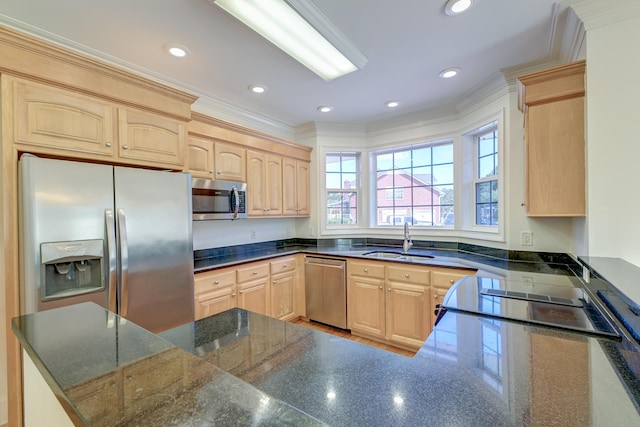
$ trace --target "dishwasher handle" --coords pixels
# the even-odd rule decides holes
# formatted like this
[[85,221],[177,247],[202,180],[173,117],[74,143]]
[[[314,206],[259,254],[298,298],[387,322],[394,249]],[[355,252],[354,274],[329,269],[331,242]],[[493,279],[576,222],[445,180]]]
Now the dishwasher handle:
[[311,265],[325,267],[341,269],[345,269],[345,260],[341,260],[324,258],[318,258],[310,257],[305,259],[305,265]]

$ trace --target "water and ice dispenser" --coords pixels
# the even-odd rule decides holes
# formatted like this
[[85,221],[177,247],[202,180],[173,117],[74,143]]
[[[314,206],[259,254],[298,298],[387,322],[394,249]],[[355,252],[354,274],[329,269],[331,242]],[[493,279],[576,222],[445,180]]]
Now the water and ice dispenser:
[[41,243],[41,301],[45,301],[102,290],[105,286],[103,277],[104,243],[102,239],[87,240]]

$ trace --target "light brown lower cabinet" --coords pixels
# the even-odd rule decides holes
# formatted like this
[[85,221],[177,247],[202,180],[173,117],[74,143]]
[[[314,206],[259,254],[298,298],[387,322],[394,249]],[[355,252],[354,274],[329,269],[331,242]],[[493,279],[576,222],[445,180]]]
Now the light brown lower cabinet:
[[464,276],[475,274],[475,270],[464,270],[373,261],[349,260],[347,265],[348,279],[348,326],[353,334],[360,335],[400,347],[415,350],[421,347],[432,330],[432,314],[436,304],[453,283]]
[[276,258],[270,261],[259,261],[195,274],[194,286],[195,320],[214,315],[232,308],[238,307],[253,312],[277,318],[283,320],[290,320],[300,315],[297,308],[300,300],[299,292],[301,287],[300,280],[301,274],[297,266],[303,264],[298,261],[299,255]]

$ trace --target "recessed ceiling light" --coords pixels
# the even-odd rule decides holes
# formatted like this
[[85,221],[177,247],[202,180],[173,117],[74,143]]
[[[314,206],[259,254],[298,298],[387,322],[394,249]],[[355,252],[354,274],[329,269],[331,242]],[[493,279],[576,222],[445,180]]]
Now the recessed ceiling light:
[[444,79],[448,79],[454,77],[460,72],[460,68],[451,67],[453,68],[448,68],[443,70],[439,73],[439,77]]
[[180,58],[186,57],[189,53],[189,51],[186,47],[176,44],[170,44],[166,46],[166,48],[167,52],[171,54],[172,56]]
[[319,111],[323,113],[327,113],[333,110],[333,107],[329,106],[320,106],[316,109]]
[[479,0],[448,0],[445,6],[445,13],[450,16],[456,15],[462,13],[466,11],[474,5]]
[[399,101],[391,100],[392,101],[387,101],[385,104],[386,107],[391,108],[395,108],[399,106],[400,105]]
[[268,89],[266,86],[262,85],[257,85],[253,84],[247,87],[252,92],[257,94],[261,94],[267,91]]

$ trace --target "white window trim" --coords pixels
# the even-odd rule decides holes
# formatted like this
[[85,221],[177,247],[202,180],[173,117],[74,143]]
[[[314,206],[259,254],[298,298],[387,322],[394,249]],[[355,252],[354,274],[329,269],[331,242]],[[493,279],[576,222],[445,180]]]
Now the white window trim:
[[[341,231],[337,234],[342,234],[342,231],[356,230],[363,228],[363,205],[362,188],[363,176],[362,160],[365,154],[360,150],[340,148],[338,147],[325,147],[320,153],[321,164],[320,168],[321,186],[320,203],[322,213],[319,215],[321,223],[321,234],[332,234],[331,231]],[[328,206],[327,193],[330,191],[347,191],[343,189],[330,189],[326,187],[326,156],[331,153],[353,153],[357,157],[356,180],[356,185],[354,190],[356,193],[356,224],[328,224],[326,207]]]

